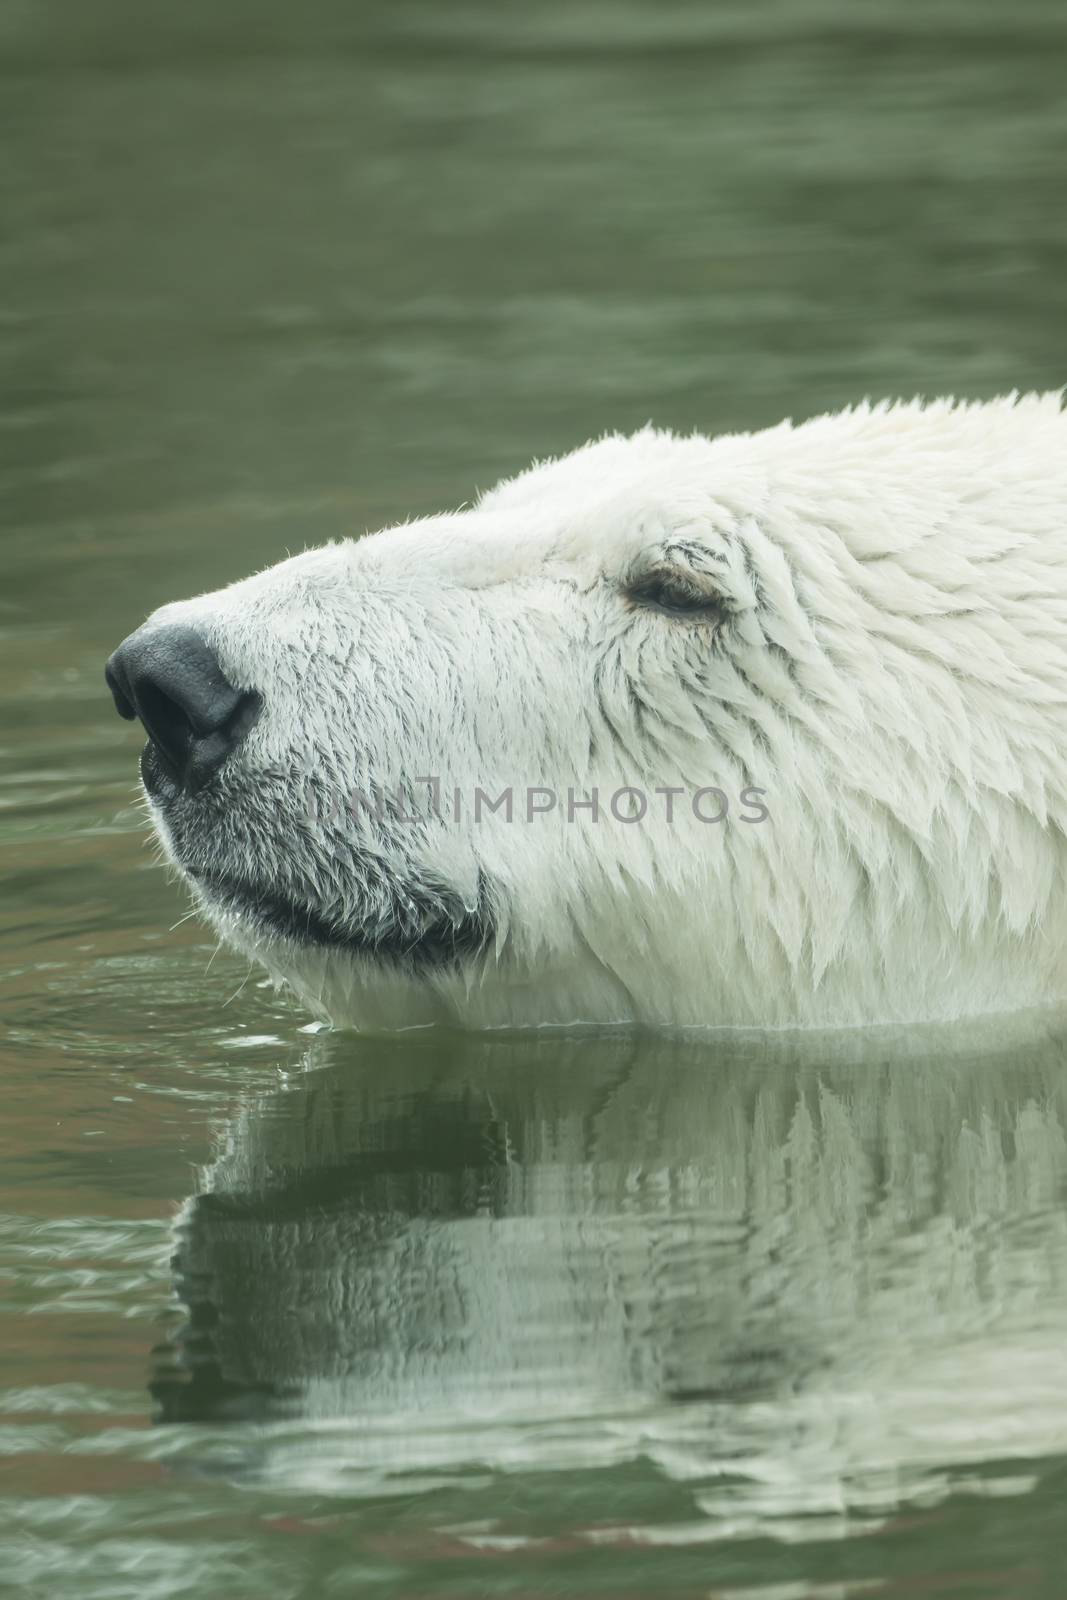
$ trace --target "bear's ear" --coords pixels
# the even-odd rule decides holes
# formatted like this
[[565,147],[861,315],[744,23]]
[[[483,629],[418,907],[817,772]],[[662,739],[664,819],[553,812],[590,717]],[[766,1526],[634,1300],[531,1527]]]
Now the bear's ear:
[[621,588],[626,601],[635,609],[657,612],[672,617],[718,625],[722,622],[729,608],[722,581],[724,575],[720,558],[706,548],[695,544],[673,542],[648,552],[624,577]]

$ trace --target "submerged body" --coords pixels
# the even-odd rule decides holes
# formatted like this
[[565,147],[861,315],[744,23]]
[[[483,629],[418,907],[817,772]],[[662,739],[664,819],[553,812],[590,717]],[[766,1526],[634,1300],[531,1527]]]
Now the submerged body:
[[162,608],[116,653],[109,673],[120,709],[146,722],[145,786],[162,843],[217,929],[334,1022],[383,1028],[444,1020],[475,1026],[631,1023],[680,1026],[822,1026],[941,1019],[1054,1003],[1067,992],[1067,757],[1067,424],[1057,395],[995,402],[867,407],[753,435],[680,438],[654,431],[602,440],[499,486],[472,508],[306,553],[219,592]]

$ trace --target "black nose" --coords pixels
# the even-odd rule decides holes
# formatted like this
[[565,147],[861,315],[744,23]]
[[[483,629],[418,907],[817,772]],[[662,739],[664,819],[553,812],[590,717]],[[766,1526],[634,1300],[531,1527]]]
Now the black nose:
[[191,795],[203,787],[242,740],[257,717],[262,700],[257,693],[236,689],[226,678],[212,649],[194,629],[183,625],[147,625],[127,638],[109,659],[104,672],[119,714],[130,721],[139,716],[166,776]]

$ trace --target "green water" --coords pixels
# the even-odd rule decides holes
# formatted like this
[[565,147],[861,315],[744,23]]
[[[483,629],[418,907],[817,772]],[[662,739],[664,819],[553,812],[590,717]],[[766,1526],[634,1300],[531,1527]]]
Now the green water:
[[135,802],[136,735],[112,715],[101,660],[148,611],[327,537],[462,501],[502,473],[610,427],[750,427],[870,395],[1057,386],[1067,378],[1066,12],[1050,0],[860,4],[858,0],[548,0],[542,4],[241,0],[4,0],[0,7],[0,1089],[0,1587],[40,1598],[668,1596],[808,1600],[923,1594],[1062,1597],[1067,1591],[1067,1060],[1055,1029],[694,1045],[624,1038],[366,1041],[322,1034],[211,942],[153,862]]

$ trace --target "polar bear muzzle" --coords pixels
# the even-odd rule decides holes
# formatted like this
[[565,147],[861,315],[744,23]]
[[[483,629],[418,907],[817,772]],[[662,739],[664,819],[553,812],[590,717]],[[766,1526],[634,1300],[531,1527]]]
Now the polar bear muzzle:
[[[142,722],[148,740],[140,761],[143,785],[165,832],[169,850],[203,904],[220,916],[239,921],[270,941],[344,952],[415,971],[452,964],[488,949],[495,934],[487,882],[482,874],[470,903],[437,876],[398,858],[388,868],[377,851],[353,847],[346,857],[347,874],[358,893],[350,906],[321,905],[312,864],[286,874],[273,858],[294,818],[285,814],[290,796],[272,796],[269,776],[259,772],[254,781],[238,761],[222,773],[259,718],[265,704],[259,691],[237,689],[229,680],[214,648],[194,626],[151,622],[130,635],[110,657],[104,673],[121,717]],[[235,817],[238,835],[254,835],[261,843],[254,860],[235,838]]]

